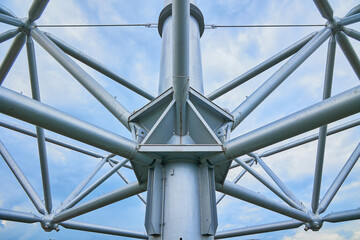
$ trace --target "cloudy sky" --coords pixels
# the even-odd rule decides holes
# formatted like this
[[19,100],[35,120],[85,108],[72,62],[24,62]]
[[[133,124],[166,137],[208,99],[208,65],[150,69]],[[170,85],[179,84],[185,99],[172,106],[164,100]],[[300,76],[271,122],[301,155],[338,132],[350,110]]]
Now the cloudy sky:
[[[137,83],[157,95],[161,49],[161,41],[156,28],[134,27],[110,28],[40,28],[49,32],[101,62],[120,75]],[[206,29],[201,41],[205,95],[209,93],[312,32],[317,31],[322,27],[305,28],[228,28]],[[123,126],[53,59],[40,46],[35,43],[42,102],[84,120],[128,138],[132,137]],[[231,136],[238,136],[322,100],[327,43],[325,43],[233,132]],[[206,24],[229,25],[262,24],[325,24],[321,17],[312,1],[294,0],[220,0],[212,1],[198,0],[198,5],[204,16]],[[38,24],[109,24],[132,23],[156,23],[164,1],[116,0],[99,1],[51,0]],[[263,159],[310,210],[313,177],[317,146],[315,142]],[[47,143],[53,200],[55,209],[100,160]],[[79,217],[76,220],[143,232],[145,206],[136,196]],[[226,196],[218,206],[219,224],[218,231],[284,220],[288,218]],[[41,197],[42,189],[36,139],[0,128],[0,138]],[[360,131],[358,127],[327,138],[321,197],[359,142]],[[26,224],[0,221],[0,239],[7,239],[123,239],[118,237],[75,231],[61,228],[60,232],[45,233],[38,224]],[[360,225],[359,221],[337,224],[325,223],[320,232],[304,231],[302,226],[298,229],[234,239],[360,239]],[[0,208],[28,212],[37,212],[4,162],[0,160]],[[357,164],[325,213],[357,208],[360,195],[360,168]],[[106,89],[131,111],[138,109],[149,101],[87,67],[80,64]],[[279,68],[280,64],[214,101],[220,106],[232,110],[237,106]],[[26,96],[31,96],[25,47],[2,85]],[[338,46],[337,46],[333,87],[333,95],[358,85],[359,82]],[[20,18],[26,17],[32,0],[2,0],[1,4],[9,8]],[[118,176],[114,174],[102,186],[87,197],[85,201],[113,190],[124,184]],[[247,173],[238,183],[274,199],[278,199]],[[358,0],[330,1],[336,16],[341,17],[357,4]],[[102,151],[47,131],[45,134],[106,155]],[[1,114],[0,118],[35,131],[33,126]],[[0,59],[4,57],[12,40],[0,44]],[[360,117],[356,115],[331,124],[330,128]],[[230,171],[228,179],[232,180],[242,169],[238,168]],[[121,170],[130,180],[135,181],[133,174],[127,169]],[[356,51],[360,55],[360,43],[350,39]],[[1,22],[0,32],[12,29]],[[97,176],[100,176],[110,169],[106,164]],[[350,27],[360,31],[360,24],[355,24]],[[265,175],[259,166],[253,166],[256,170]],[[303,136],[319,131],[315,130]]]

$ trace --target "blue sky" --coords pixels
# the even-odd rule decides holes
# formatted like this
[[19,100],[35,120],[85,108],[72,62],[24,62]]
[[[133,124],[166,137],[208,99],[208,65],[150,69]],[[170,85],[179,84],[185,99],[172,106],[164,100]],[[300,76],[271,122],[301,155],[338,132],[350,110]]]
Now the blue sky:
[[[137,83],[153,93],[157,94],[161,48],[161,41],[156,28],[66,28],[58,29],[42,28],[103,63],[120,75]],[[201,40],[201,45],[205,94],[209,93],[281,50],[322,27],[273,29],[263,28],[249,29],[237,28],[206,30]],[[327,44],[324,44],[233,132],[232,137],[242,134],[322,100],[322,93]],[[292,0],[265,1],[261,0],[222,0],[212,1],[198,0],[198,6],[202,11],[206,24],[228,25],[243,24],[325,24],[312,1]],[[65,112],[131,139],[127,130],[40,47],[36,43],[36,53],[42,101]],[[37,24],[136,23],[156,23],[159,13],[163,7],[163,1],[118,0],[98,1],[52,0]],[[313,176],[317,146],[315,142],[264,159],[295,194],[310,209]],[[54,207],[58,206],[76,186],[91,170],[99,160],[47,143]],[[76,220],[143,232],[145,206],[136,196],[80,217]],[[287,218],[227,196],[219,205],[218,211],[219,219],[218,231],[284,220]],[[42,196],[42,191],[36,140],[0,127],[1,139],[38,193]],[[328,138],[325,156],[322,196],[354,149],[359,141],[360,131],[359,127]],[[26,224],[0,221],[0,239],[123,239],[118,237],[69,230],[61,228],[60,232],[45,233],[38,224]],[[360,221],[339,224],[325,223],[320,232],[304,232],[302,228],[281,232],[233,239],[360,239]],[[37,213],[35,209],[4,162],[0,160],[0,208]],[[325,214],[360,207],[355,199],[360,199],[360,169],[357,163]],[[132,112],[148,103],[145,99],[85,66],[80,64],[104,87]],[[278,68],[280,64],[214,101],[223,108],[234,109]],[[30,97],[30,84],[26,56],[25,47],[2,85]],[[333,88],[333,95],[358,85],[359,82],[338,46],[337,46]],[[9,8],[19,17],[25,17],[32,1],[16,0],[2,0],[1,4]],[[117,188],[124,183],[115,174],[83,201],[88,200]],[[355,0],[342,1],[331,1],[336,16],[342,17],[359,2]],[[240,184],[275,199],[277,198],[246,173]],[[101,153],[107,153],[47,131],[46,136],[52,136]],[[1,119],[35,130],[35,127],[1,114]],[[0,44],[0,58],[4,56],[12,40]],[[329,125],[334,126],[360,117],[359,114]],[[232,180],[241,169],[229,171],[228,179]],[[360,43],[350,39],[356,51],[360,55]],[[130,180],[136,180],[128,169],[121,169]],[[104,174],[110,168],[106,165],[97,176]],[[0,23],[0,33],[10,28]],[[350,27],[360,31],[360,24],[355,24]],[[264,173],[259,166],[254,166],[260,173]]]

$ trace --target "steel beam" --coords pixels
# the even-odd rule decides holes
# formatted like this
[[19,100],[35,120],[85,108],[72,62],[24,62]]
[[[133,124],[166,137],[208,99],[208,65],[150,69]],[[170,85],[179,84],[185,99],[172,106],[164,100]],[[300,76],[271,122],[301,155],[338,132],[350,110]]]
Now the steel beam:
[[324,217],[323,218],[324,221],[329,222],[342,222],[347,221],[356,220],[360,219],[360,208],[356,209],[344,211],[332,213],[329,214]]
[[126,159],[121,162],[118,163],[111,169],[87,188],[79,194],[72,200],[61,209],[64,209],[65,210],[70,208],[74,206],[83,199],[89,194],[93,191],[99,186],[107,179],[119,169],[127,163],[130,160]]
[[293,72],[327,39],[328,39],[331,34],[331,30],[328,28],[326,28],[321,31],[313,38],[299,51],[290,59],[277,71],[264,83],[258,88],[242,103],[235,109],[232,113],[234,117],[234,124],[232,128],[233,130],[263,101]]
[[60,225],[68,229],[72,229],[77,230],[91,232],[107,234],[126,237],[141,239],[148,239],[148,237],[146,234],[138,232],[126,230],[110,227],[97,225],[93,224],[74,221],[67,221],[60,224]]
[[339,21],[339,24],[342,26],[344,26],[359,22],[360,20],[360,13],[355,13],[357,14],[354,14],[350,16],[343,18]]
[[287,221],[278,222],[274,223],[266,224],[255,226],[251,226],[237,229],[218,232],[215,236],[215,239],[219,239],[235,237],[248,235],[255,234],[270,232],[284,230],[290,229],[297,228],[304,224],[303,222],[295,220],[289,220]]
[[349,36],[359,41],[360,41],[360,32],[357,31],[353,29],[351,29],[344,27],[343,30],[344,33]]
[[45,214],[46,212],[45,206],[32,186],[19,167],[15,161],[5,147],[1,141],[0,142],[0,153],[3,158],[10,169],[32,202],[36,208],[41,214]]
[[[129,184],[130,183],[128,179],[120,172],[120,169],[116,171],[116,172],[123,181],[127,184]],[[138,198],[146,205],[146,201],[144,197],[140,194],[137,194]],[[116,166],[111,160],[109,160],[107,161],[112,168]],[[126,166],[125,164],[124,167]]]
[[224,144],[225,150],[225,154],[215,154],[207,158],[213,164],[217,164],[240,156],[292,137],[321,126],[354,114],[360,112],[360,85],[320,102],[302,110],[245,134],[235,138],[229,141]]
[[190,11],[190,4],[189,0],[174,0],[172,4],[173,37],[173,82],[174,98],[176,102],[176,115],[175,134],[182,136],[187,133],[186,120],[186,101],[188,97],[189,85],[189,33]]
[[360,13],[360,4],[356,6],[349,11],[345,16],[346,17],[359,13]]
[[39,19],[46,7],[50,0],[34,0],[28,12],[28,21],[31,23],[38,19]]
[[357,76],[360,81],[360,61],[358,57],[349,40],[345,34],[341,32],[340,32],[336,34],[336,39],[339,45],[350,64],[353,70]]
[[317,210],[319,214],[323,213],[325,211],[340,188],[348,175],[356,163],[360,156],[360,142],[348,160],[343,167],[330,187],[322,199]]
[[[320,192],[322,175],[324,158],[325,150],[326,139],[327,125],[320,126],[319,134],[319,138],[317,150],[315,169],[313,186],[312,201],[312,209],[315,213],[318,207]],[[328,99],[331,95],[332,82],[333,78],[334,63],[335,59],[336,43],[334,37],[331,37],[328,47],[327,59],[325,75],[325,78],[323,94],[323,100]]]
[[284,201],[290,206],[294,208],[296,208],[300,210],[303,208],[301,207],[303,206],[299,205],[287,196],[277,188],[265,178],[252,168],[250,167],[242,160],[235,159],[236,162],[238,163],[245,169],[253,176],[271,191],[280,198]]
[[[236,184],[245,174],[248,171],[245,169],[243,169],[236,177],[232,182]],[[217,199],[216,204],[219,204],[222,199],[227,195],[222,193]],[[250,166],[248,167],[252,167],[252,165],[256,162],[253,160],[249,163],[246,163]],[[239,165],[240,167],[240,164]]]
[[331,6],[328,1],[329,0],[314,0],[314,2],[319,11],[323,18],[324,18],[332,22],[334,20],[333,17],[333,10]]
[[[50,182],[46,149],[45,138],[44,130],[40,127],[36,126],[37,137],[38,143],[38,149],[40,162],[42,181],[44,196],[44,200],[46,208],[48,213],[51,213],[52,209],[52,202]],[[26,45],[27,47],[27,51],[29,70],[31,85],[32,96],[34,100],[41,102],[40,96],[40,92],[38,78],[36,62],[34,46],[32,39],[28,36]]]
[[57,213],[63,211],[68,205],[85,187],[99,171],[103,166],[107,160],[107,158],[103,158],[95,167],[90,173],[70,194],[62,203],[59,208],[54,211]]
[[16,17],[16,15],[10,10],[4,6],[0,4],[0,13],[3,14],[13,17],[17,18]]
[[107,67],[89,56],[77,49],[64,42],[55,36],[49,33],[43,33],[52,41],[62,50],[66,53],[87,65],[99,72],[129,89],[135,92],[149,100],[154,100],[155,96],[146,90],[132,82],[123,78],[107,68]]
[[123,157],[137,161],[149,165],[153,162],[153,158],[151,158],[146,155],[140,153],[136,153],[136,143],[128,139],[102,129],[91,124],[73,117],[39,102],[7,89],[3,87],[0,87],[0,112],[38,126],[90,145],[113,153]]
[[[45,140],[48,142],[79,152],[96,158],[102,158],[106,157],[102,155],[91,151],[86,149],[81,148],[77,146],[61,141],[60,140],[45,136]],[[0,120],[0,126],[19,132],[32,137],[37,138],[37,134],[34,132],[30,130],[12,123],[2,120]]]
[[27,223],[31,223],[40,222],[41,220],[41,218],[31,213],[26,213],[17,211],[13,211],[4,209],[0,209],[0,219],[3,220],[20,222]]
[[308,222],[312,220],[310,215],[299,210],[288,206],[273,200],[269,199],[262,195],[228,181],[225,181],[223,185],[216,182],[216,190],[222,192],[239,199],[256,205],[278,213],[304,222]]
[[88,202],[73,208],[64,211],[54,216],[53,221],[55,223],[59,223],[64,221],[86,213],[119,201],[135,195],[142,192],[146,191],[146,183],[140,185],[136,182],[134,183],[128,184],[114,191],[94,199]]
[[285,194],[297,204],[298,208],[299,209],[305,212],[309,212],[308,211],[304,205],[301,202],[286,186],[281,180],[268,166],[261,158],[254,154],[250,154],[253,155],[256,159],[256,160],[261,166],[265,171],[277,185]]
[[26,40],[26,35],[23,33],[21,33],[17,35],[13,41],[11,46],[6,55],[0,67],[0,85],[2,84],[9,71],[19,54],[21,50],[24,45]]
[[[319,138],[319,134],[317,133],[306,137],[296,140],[284,145],[266,151],[260,154],[259,157],[267,157],[286,150],[308,143],[316,140]],[[360,125],[360,119],[355,119],[355,120],[345,123],[335,127],[331,128],[327,131],[327,136],[329,136],[340,132],[357,126]]]
[[0,13],[0,22],[1,22],[11,25],[18,27],[22,26],[24,24],[20,19],[13,17]]
[[17,35],[19,33],[19,29],[12,29],[14,30],[9,30],[1,34],[0,35],[0,43],[1,43],[10,39]]
[[294,54],[298,51],[316,35],[316,32],[314,32],[278,53],[261,63],[255,67],[229,82],[218,89],[207,95],[207,99],[214,100],[251,79],[270,68]]
[[32,35],[35,40],[50,54],[77,80],[101,103],[127,128],[130,129],[128,123],[128,119],[131,113],[123,106],[110,94],[86,72],[69,57],[47,37],[42,32],[37,29],[32,29]]

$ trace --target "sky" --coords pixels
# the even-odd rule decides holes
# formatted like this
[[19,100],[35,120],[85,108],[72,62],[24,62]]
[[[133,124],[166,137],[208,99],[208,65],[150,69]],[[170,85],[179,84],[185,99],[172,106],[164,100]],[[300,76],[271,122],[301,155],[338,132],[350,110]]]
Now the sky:
[[[121,76],[134,82],[156,95],[158,88],[161,48],[161,40],[156,28],[135,27],[109,28],[40,28],[49,32],[96,59]],[[321,27],[305,28],[228,28],[206,29],[201,39],[201,48],[205,96],[211,92],[314,31],[319,31]],[[275,91],[232,133],[232,137],[238,136],[321,101],[322,97],[327,46],[326,42]],[[42,102],[76,117],[131,139],[130,133],[67,72],[39,46],[35,43],[36,54]],[[222,0],[212,1],[198,0],[197,4],[203,13],[206,24],[227,25],[268,24],[322,24],[326,22],[320,15],[312,1],[292,0],[240,0]],[[52,0],[36,24],[85,24],[156,23],[160,12],[164,6],[163,1],[117,0],[98,1]],[[310,210],[317,143],[313,142],[263,159],[305,205]],[[53,205],[55,209],[93,168],[101,160],[47,143]],[[144,232],[145,205],[135,196],[76,218],[79,221]],[[219,231],[281,221],[288,218],[228,196],[218,205]],[[0,139],[41,197],[42,195],[41,178],[36,139],[0,127]],[[327,137],[321,198],[359,142],[360,127]],[[45,233],[39,224],[26,224],[0,220],[0,239],[129,239],[119,237],[62,229],[58,232]],[[319,232],[304,231],[303,226],[297,229],[279,232],[234,238],[232,239],[342,239],[351,240],[360,238],[360,221],[333,224],[327,222]],[[0,208],[26,212],[37,212],[4,161],[0,161]],[[357,164],[324,214],[357,208],[360,195],[360,168]],[[120,102],[132,112],[146,105],[147,100],[84,65],[78,63]],[[284,63],[281,63],[214,101],[223,108],[233,110]],[[26,96],[31,96],[26,54],[24,47],[4,82],[3,86]],[[337,45],[332,95],[337,94],[358,85],[359,81]],[[125,185],[117,175],[113,175],[96,190],[82,201],[85,202]],[[2,0],[1,4],[9,8],[20,18],[26,17],[32,0]],[[273,199],[278,199],[248,173],[238,183]],[[357,0],[328,0],[333,7],[335,16],[342,17],[357,4]],[[46,135],[107,155],[105,152],[45,130]],[[35,131],[34,126],[1,114],[0,118]],[[0,59],[4,57],[11,43],[11,39],[0,45]],[[352,116],[328,125],[332,127],[359,118],[360,114]],[[228,180],[233,180],[242,168],[235,168],[228,173]],[[122,172],[132,181],[136,180],[131,171],[122,168]],[[360,43],[350,39],[357,53],[360,54]],[[104,174],[110,167],[106,164],[94,179]],[[0,22],[0,33],[12,28]],[[258,151],[262,152],[292,140],[288,140]],[[255,164],[254,169],[266,176],[262,168]],[[360,24],[354,24],[350,27],[360,32]],[[314,130],[293,139],[318,132]]]

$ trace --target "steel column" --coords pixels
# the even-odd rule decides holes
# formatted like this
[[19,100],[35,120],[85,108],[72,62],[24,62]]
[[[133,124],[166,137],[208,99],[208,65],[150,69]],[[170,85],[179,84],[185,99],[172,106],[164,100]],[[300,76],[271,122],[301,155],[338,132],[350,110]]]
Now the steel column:
[[80,222],[74,221],[67,221],[60,224],[60,225],[68,229],[71,229],[83,231],[100,233],[127,237],[141,239],[148,239],[148,237],[146,234],[138,232],[126,230],[115,228],[87,223]]
[[327,19],[327,20],[331,21],[335,20],[333,18],[333,10],[331,6],[328,1],[329,0],[314,0],[314,2],[319,11],[323,18]]
[[225,143],[225,154],[216,154],[208,158],[213,165],[227,160],[228,159],[233,159],[240,156],[254,151],[289,138],[313,129],[354,114],[360,112],[360,85],[349,90],[343,92],[337,95],[283,118],[243,135],[233,139]]
[[[40,162],[42,181],[44,196],[44,200],[47,211],[51,214],[52,208],[52,202],[50,182],[46,149],[45,138],[44,130],[40,127],[36,126],[37,137],[38,145],[38,149]],[[29,70],[30,75],[32,96],[34,100],[41,102],[40,96],[40,92],[38,78],[36,62],[35,55],[34,45],[31,37],[27,37],[27,51]]]
[[126,158],[136,160],[145,164],[150,164],[153,162],[153,158],[147,156],[136,152],[136,143],[130,140],[83,121],[75,118],[41,103],[2,87],[0,87],[0,112],[55,132],[82,142],[119,155]]
[[331,35],[331,31],[329,28],[325,28],[320,32],[313,38],[298,52],[289,60],[277,71],[264,83],[258,88],[242,103],[235,109],[232,113],[234,117],[234,124],[232,129],[235,129],[239,124],[243,120],[263,101],[290,75],[292,73]]
[[255,67],[229,82],[218,89],[214,91],[207,96],[208,99],[213,100],[219,97],[233,89],[253,78],[263,72],[270,68],[294,54],[298,51],[316,35],[316,32],[314,32],[290,46],[261,63]]
[[6,55],[0,67],[0,85],[2,84],[9,71],[19,54],[21,50],[24,45],[26,40],[26,35],[23,33],[21,33],[17,35],[13,41],[11,46]]
[[76,207],[69,209],[57,214],[53,218],[53,222],[58,223],[75,217],[97,209],[130,197],[142,192],[146,191],[146,184],[140,184],[136,182],[134,183],[128,184],[114,191],[94,199],[90,201]]
[[112,71],[102,64],[79,50],[78,50],[51,34],[45,32],[44,34],[52,41],[62,50],[66,53],[87,65],[99,72],[129,89],[150,100],[154,100],[155,96],[146,90],[132,82],[123,78]]
[[[315,170],[314,177],[313,189],[312,198],[312,208],[313,212],[316,212],[319,202],[320,191],[323,166],[325,150],[326,139],[327,125],[320,126],[319,134],[319,138],[317,150]],[[333,78],[334,63],[335,59],[336,43],[334,37],[331,37],[328,47],[327,59],[325,77],[324,87],[323,94],[323,100],[328,99],[331,95],[332,82]]]
[[351,66],[360,81],[360,61],[356,53],[347,37],[344,33],[340,32],[336,34],[336,39],[339,45],[350,64]]
[[359,13],[360,13],[360,4],[356,6],[349,11],[345,16],[346,17]]
[[101,103],[127,128],[130,129],[128,123],[128,119],[131,113],[123,106],[86,72],[69,57],[47,37],[43,33],[37,29],[33,29],[32,34],[33,38],[47,51],[77,80]]
[[174,0],[172,5],[173,30],[173,61],[172,59],[173,67],[173,82],[174,98],[176,102],[176,107],[175,134],[182,136],[187,133],[186,118],[186,101],[188,97],[189,85],[189,32],[190,10],[190,5],[189,0]]
[[36,192],[15,161],[5,147],[1,141],[0,142],[0,153],[3,158],[24,190],[36,208],[40,213],[45,214],[46,210],[44,205]]
[[330,187],[322,199],[317,210],[318,213],[322,213],[325,211],[340,188],[348,175],[356,163],[360,156],[360,142],[348,160],[343,167]]

